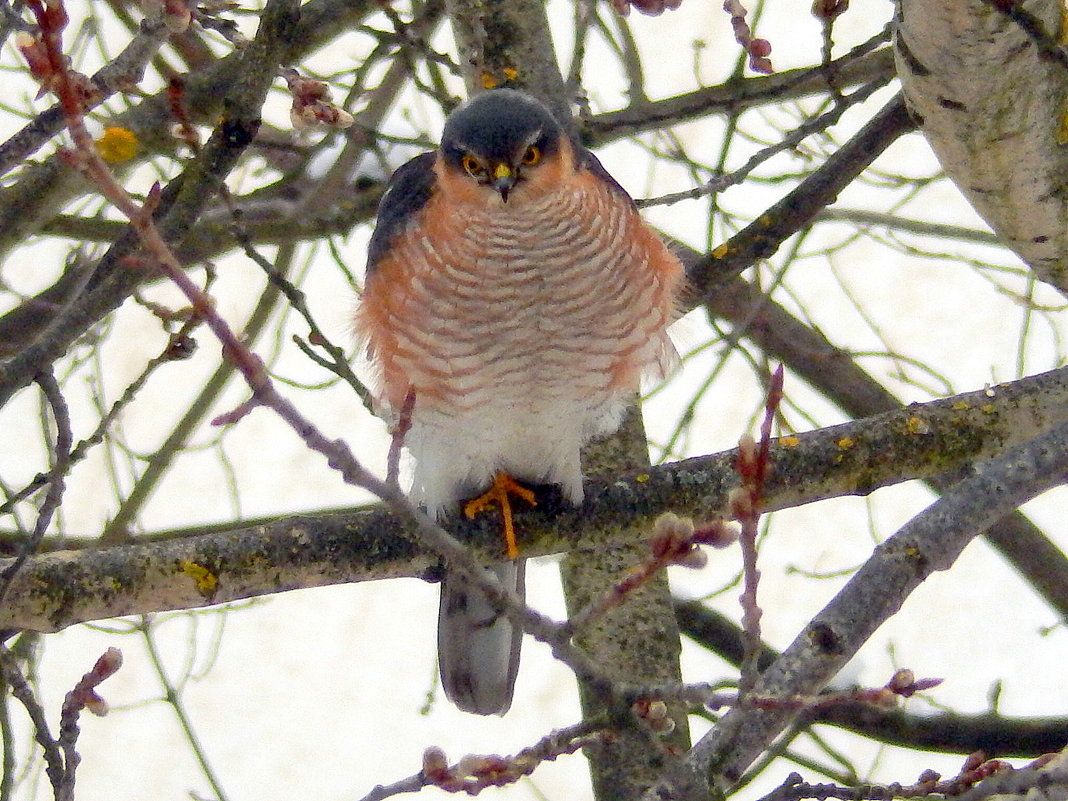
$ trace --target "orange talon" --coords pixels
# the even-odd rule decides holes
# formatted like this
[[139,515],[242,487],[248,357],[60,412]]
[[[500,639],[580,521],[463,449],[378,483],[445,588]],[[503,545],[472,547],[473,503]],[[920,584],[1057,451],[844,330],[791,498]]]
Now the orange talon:
[[513,495],[524,500],[532,506],[537,505],[534,492],[521,485],[505,473],[496,473],[492,486],[483,494],[465,503],[463,510],[466,517],[472,519],[483,510],[496,504],[500,505],[504,526],[504,532],[508,558],[513,559],[518,558],[518,548],[516,543],[511,506],[509,495]]

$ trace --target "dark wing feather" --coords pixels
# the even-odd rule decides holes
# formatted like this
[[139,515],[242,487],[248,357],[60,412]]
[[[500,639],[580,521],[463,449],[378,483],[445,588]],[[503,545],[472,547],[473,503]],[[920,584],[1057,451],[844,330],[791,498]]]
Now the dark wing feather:
[[627,200],[630,205],[636,209],[634,202],[629,194],[604,167],[596,156],[590,151],[578,145],[574,145],[576,154],[576,165],[578,169],[588,171],[601,180]]
[[435,189],[436,177],[433,168],[436,152],[427,152],[413,158],[394,172],[379,203],[376,226],[371,237],[368,249],[367,274],[371,273],[390,247],[394,237],[400,233],[415,214],[427,204]]

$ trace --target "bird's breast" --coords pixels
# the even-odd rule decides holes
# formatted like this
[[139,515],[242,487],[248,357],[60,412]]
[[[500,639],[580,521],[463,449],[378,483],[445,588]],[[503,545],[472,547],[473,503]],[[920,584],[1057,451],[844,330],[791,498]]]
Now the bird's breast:
[[654,360],[671,313],[671,289],[650,262],[641,221],[630,206],[607,191],[554,192],[524,205],[518,196],[494,207],[457,210],[428,208],[428,219],[453,219],[455,224],[429,224],[400,237],[395,255],[384,268],[394,272],[383,321],[390,331],[385,349],[375,342],[385,379],[402,398],[409,385],[415,389],[417,407],[459,412],[505,405],[514,409],[574,400],[577,411],[602,407],[608,397],[635,389],[639,371]]

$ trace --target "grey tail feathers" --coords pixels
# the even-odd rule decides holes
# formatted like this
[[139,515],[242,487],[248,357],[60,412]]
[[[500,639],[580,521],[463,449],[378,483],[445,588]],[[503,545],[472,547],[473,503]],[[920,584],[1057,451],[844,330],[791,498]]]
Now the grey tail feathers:
[[[477,714],[504,714],[510,706],[519,663],[522,631],[503,615],[496,612],[480,591],[459,574],[446,572],[441,588],[438,627],[438,654],[440,675],[447,697],[462,710]],[[493,565],[489,568],[503,585],[514,590],[522,600],[525,596],[525,559]]]

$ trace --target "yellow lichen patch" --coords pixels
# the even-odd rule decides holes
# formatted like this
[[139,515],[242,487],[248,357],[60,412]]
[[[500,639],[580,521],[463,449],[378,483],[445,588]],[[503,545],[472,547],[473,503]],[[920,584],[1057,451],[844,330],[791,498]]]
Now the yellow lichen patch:
[[930,432],[930,426],[926,421],[919,417],[915,416],[910,416],[906,422],[906,428],[910,434],[926,434]]
[[720,259],[725,258],[731,250],[728,242],[724,242],[714,249],[711,254],[713,258]]
[[982,412],[986,414],[993,414],[996,410],[996,406],[993,404],[986,404],[980,407],[979,407]]
[[957,411],[963,411],[967,410],[971,408],[971,405],[967,402],[962,400],[954,403],[951,408]]
[[135,134],[128,129],[120,127],[108,127],[100,138],[95,141],[102,158],[111,163],[119,163],[131,159],[136,155],[139,143]]
[[781,446],[790,448],[798,446],[800,442],[798,437],[791,435],[780,437],[778,441]]
[[641,484],[646,483],[650,480],[650,475],[646,473],[642,473],[635,477],[636,482]]
[[1068,108],[1065,108],[1060,115],[1055,134],[1055,141],[1060,145],[1064,145],[1068,144]]
[[496,88],[503,83],[515,80],[519,74],[517,69],[510,67],[503,67],[500,74],[503,75],[503,81],[499,75],[484,70],[480,75],[480,81],[483,88],[488,90]]
[[849,437],[843,437],[836,441],[836,445],[843,450],[847,450],[852,448],[856,443],[854,439]]
[[193,561],[183,560],[178,563],[179,569],[194,580],[198,592],[206,598],[212,597],[218,589],[219,579],[218,575],[205,566]]

